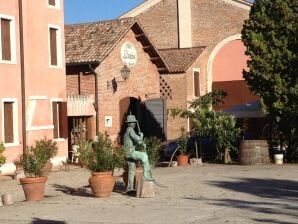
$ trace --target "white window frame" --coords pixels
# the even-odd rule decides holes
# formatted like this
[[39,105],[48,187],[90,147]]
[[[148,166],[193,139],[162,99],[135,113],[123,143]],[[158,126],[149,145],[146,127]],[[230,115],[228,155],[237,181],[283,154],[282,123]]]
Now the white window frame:
[[[2,47],[1,34],[0,37],[0,63],[9,64],[16,64],[16,36],[15,21],[15,17],[7,15],[1,14],[0,15],[0,19],[5,19],[10,20],[10,38],[11,44],[10,42],[11,50],[11,60],[3,60],[2,57]],[[1,23],[0,25],[0,35],[1,33]]]
[[194,98],[199,97],[201,96],[201,92],[200,83],[199,81],[199,87],[198,85],[199,91],[199,96],[195,96],[195,83],[194,76],[195,72],[198,72],[199,74],[199,78],[201,73],[200,70],[200,68],[193,68],[192,75],[192,84],[193,86],[192,90],[193,94],[192,94]]
[[18,106],[17,99],[15,98],[2,98],[2,130],[5,130],[4,129],[4,103],[9,102],[9,103],[13,103],[13,132],[14,138],[13,143],[5,143],[5,136],[4,131],[2,131],[2,137],[4,144],[5,147],[10,147],[17,146],[20,144],[19,141],[19,136],[18,129],[19,131],[18,124]]
[[[61,102],[63,102],[63,99],[61,98],[51,98],[51,119],[53,127],[53,131],[55,127],[54,125],[53,116],[53,102],[58,102],[56,103]],[[62,138],[54,138],[54,137],[53,135],[53,140],[58,141],[63,141],[66,139]],[[59,129],[60,125],[58,122],[58,132],[59,132]],[[58,121],[59,121],[60,118],[58,118]],[[60,136],[60,133],[57,135]]]
[[61,1],[60,0],[56,0],[55,4],[56,2],[55,6],[50,5],[48,4],[48,0],[46,0],[46,4],[48,8],[59,10],[61,9],[61,2],[60,4]]
[[[62,68],[62,42],[61,27],[57,25],[49,24],[48,25],[48,49],[49,63],[49,67],[52,68]],[[51,54],[50,37],[50,29],[52,28],[57,30],[56,34],[57,52],[57,65],[52,65],[51,62]]]

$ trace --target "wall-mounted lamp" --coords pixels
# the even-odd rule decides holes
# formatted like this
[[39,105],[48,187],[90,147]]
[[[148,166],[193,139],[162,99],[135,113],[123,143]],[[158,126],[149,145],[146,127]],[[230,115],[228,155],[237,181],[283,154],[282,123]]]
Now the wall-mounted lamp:
[[117,89],[118,83],[123,82],[124,82],[128,79],[130,74],[130,69],[126,66],[128,65],[124,65],[122,69],[120,70],[122,79],[124,80],[122,81],[117,81],[115,77],[110,81],[107,81],[107,89],[108,89],[112,88],[114,93],[115,91],[116,93]]

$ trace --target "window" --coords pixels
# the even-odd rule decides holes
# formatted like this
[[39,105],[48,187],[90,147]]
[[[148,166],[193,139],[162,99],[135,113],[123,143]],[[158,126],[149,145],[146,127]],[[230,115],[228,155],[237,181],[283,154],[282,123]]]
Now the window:
[[56,9],[60,9],[60,0],[45,0],[47,1],[47,5],[49,8]]
[[13,144],[17,143],[18,139],[18,129],[17,104],[15,99],[5,99],[4,98],[2,107],[3,109],[2,117],[3,123],[3,137],[5,145]]
[[67,138],[68,135],[67,134],[68,130],[67,125],[67,103],[65,102],[57,102],[53,101],[52,104],[52,113],[53,123],[54,127],[53,134],[54,139],[65,138]]
[[0,62],[5,63],[15,63],[15,57],[16,59],[15,50],[15,27],[14,18],[9,16],[5,16],[0,14],[0,34],[1,32],[0,39],[1,37],[0,46]]
[[62,65],[62,61],[61,63],[62,57],[61,38],[61,32],[60,27],[54,26],[49,26],[49,48],[50,66],[53,67],[61,67]]
[[48,5],[55,6],[56,6],[56,1],[54,0],[48,0]]
[[199,78],[200,70],[198,69],[194,69],[193,72],[193,90],[194,96],[199,97],[200,95],[200,85]]

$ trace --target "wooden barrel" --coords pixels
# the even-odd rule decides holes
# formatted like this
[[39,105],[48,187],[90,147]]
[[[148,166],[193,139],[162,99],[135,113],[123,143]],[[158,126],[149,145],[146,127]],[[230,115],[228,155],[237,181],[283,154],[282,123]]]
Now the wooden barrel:
[[265,164],[269,164],[270,162],[268,145],[266,140],[242,140],[240,144],[240,164],[243,165],[248,165]]

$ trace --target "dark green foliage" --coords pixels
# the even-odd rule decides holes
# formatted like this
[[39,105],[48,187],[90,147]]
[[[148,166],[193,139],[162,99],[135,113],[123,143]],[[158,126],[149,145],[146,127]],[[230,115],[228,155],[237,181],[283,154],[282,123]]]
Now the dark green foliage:
[[179,151],[181,155],[183,155],[187,153],[187,148],[188,136],[184,127],[181,127],[181,134],[177,141],[178,147],[179,147],[178,150]]
[[236,126],[236,121],[234,117],[226,115],[223,112],[211,110],[211,105],[218,104],[216,103],[222,102],[223,97],[227,94],[221,91],[215,91],[207,94],[201,97],[190,102],[190,110],[174,109],[171,110],[173,116],[187,117],[191,118],[194,126],[196,134],[200,137],[210,137],[214,142],[216,146],[218,153],[218,159],[221,160],[223,159],[223,154],[225,149],[230,148],[234,148],[235,143],[240,131]]
[[6,160],[4,156],[3,157],[3,153],[5,149],[3,143],[0,143],[0,166],[2,166],[5,162]]
[[57,143],[51,140],[49,140],[45,138],[45,139],[36,141],[34,146],[27,147],[27,148],[23,154],[20,158],[21,159],[15,163],[23,168],[24,172],[27,177],[39,177],[43,175],[43,169],[45,165],[45,164],[48,160],[56,155],[58,149],[57,147]]
[[158,138],[154,137],[147,137],[149,138],[144,138],[144,142],[146,146],[146,152],[147,152],[150,165],[155,166],[156,163],[158,162],[160,154],[160,140]]
[[278,130],[278,136],[273,136],[279,139],[281,146],[285,143],[290,144],[298,141],[298,58],[298,0],[257,0],[251,8],[250,17],[245,23],[242,32],[242,40],[247,49],[246,53],[250,58],[248,62],[248,70],[243,72],[243,76],[247,82],[251,91],[260,96],[264,108],[272,119]]
[[98,138],[98,140],[93,142],[91,147],[86,147],[85,150],[84,154],[84,158],[87,168],[93,172],[104,172],[111,171],[113,172],[116,165],[117,160],[115,156],[116,156],[114,152],[115,148],[111,140],[107,134],[103,134],[105,135],[99,133]]

